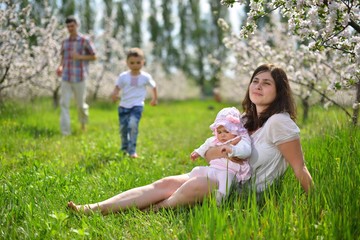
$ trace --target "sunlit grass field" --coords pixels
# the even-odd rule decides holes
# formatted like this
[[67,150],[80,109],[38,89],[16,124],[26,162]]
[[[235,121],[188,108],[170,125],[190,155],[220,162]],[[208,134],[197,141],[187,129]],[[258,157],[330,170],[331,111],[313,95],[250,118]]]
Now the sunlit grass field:
[[309,196],[305,195],[290,169],[286,173],[280,188],[269,190],[262,202],[256,202],[254,194],[241,198],[234,192],[220,208],[212,198],[194,207],[185,207],[157,212],[142,212],[133,208],[118,214],[83,216],[72,213],[66,207],[67,200],[72,200],[77,203],[87,203],[100,201],[130,188],[146,184],[165,176],[186,173],[197,165],[205,165],[205,160],[191,161],[188,156],[194,148],[199,146],[211,133],[208,127],[222,107],[233,106],[240,108],[239,104],[221,103],[210,101],[161,102],[157,107],[146,106],[140,125],[138,144],[138,160],[122,156],[119,152],[120,140],[118,132],[117,105],[105,102],[91,103],[89,128],[84,134],[80,131],[76,118],[75,106],[71,106],[73,135],[64,138],[59,132],[59,109],[53,109],[50,99],[42,99],[34,102],[24,103],[4,102],[0,108],[0,239],[325,239],[360,239],[360,127],[351,127],[344,113],[335,109],[324,110],[320,107],[312,107],[307,124],[299,123],[303,150],[308,168],[314,179],[316,189]]

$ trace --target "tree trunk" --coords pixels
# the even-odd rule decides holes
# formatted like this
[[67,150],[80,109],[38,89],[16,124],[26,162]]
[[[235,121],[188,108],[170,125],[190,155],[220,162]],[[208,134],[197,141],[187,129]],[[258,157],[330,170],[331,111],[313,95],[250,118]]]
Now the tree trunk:
[[53,102],[53,107],[56,109],[59,105],[59,94],[60,86],[58,86],[53,92],[52,98]]
[[308,99],[308,97],[304,98],[301,99],[303,110],[303,116],[302,120],[304,124],[305,124],[308,119],[308,116],[310,107]]
[[360,80],[356,85],[357,87],[355,103],[359,104],[354,108],[353,112],[352,121],[352,122],[354,126],[357,126],[358,120],[359,111],[360,105],[359,107],[360,99]]

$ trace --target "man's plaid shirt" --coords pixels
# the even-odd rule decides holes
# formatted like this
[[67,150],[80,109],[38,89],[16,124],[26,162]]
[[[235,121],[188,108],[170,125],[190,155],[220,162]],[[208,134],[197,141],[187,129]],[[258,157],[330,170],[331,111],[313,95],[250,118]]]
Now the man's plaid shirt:
[[77,54],[84,55],[95,55],[95,49],[92,42],[84,36],[79,33],[76,38],[68,38],[63,41],[61,49],[61,53],[63,56],[64,61],[63,66],[62,80],[72,82],[79,82],[85,80],[88,73],[88,61],[80,60],[71,60],[71,53],[75,51]]

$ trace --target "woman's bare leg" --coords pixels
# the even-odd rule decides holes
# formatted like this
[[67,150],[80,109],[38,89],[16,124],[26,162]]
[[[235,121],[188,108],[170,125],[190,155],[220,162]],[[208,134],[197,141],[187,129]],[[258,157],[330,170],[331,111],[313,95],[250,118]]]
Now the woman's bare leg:
[[201,201],[210,194],[213,190],[217,188],[217,182],[206,177],[193,177],[180,186],[171,196],[159,203],[154,206],[154,210],[161,208],[168,208],[185,205],[193,205],[193,204]]
[[131,189],[117,195],[101,202],[95,203],[90,204],[78,205],[72,202],[68,202],[68,207],[73,210],[85,213],[89,213],[99,211],[104,215],[112,212],[116,212],[132,207],[143,209],[148,207],[163,200],[168,198],[189,179],[188,174],[183,174],[185,175],[180,175],[168,177],[159,180],[151,184]]

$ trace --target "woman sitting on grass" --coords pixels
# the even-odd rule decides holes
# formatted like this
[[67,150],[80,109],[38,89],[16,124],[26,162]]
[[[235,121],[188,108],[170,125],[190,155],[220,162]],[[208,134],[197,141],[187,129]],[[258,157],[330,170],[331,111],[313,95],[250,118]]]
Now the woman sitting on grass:
[[[250,135],[252,143],[252,152],[248,160],[252,170],[252,174],[250,188],[256,189],[257,192],[262,192],[276,180],[283,175],[289,164],[296,177],[302,186],[305,192],[309,191],[313,184],[311,176],[306,167],[302,153],[299,135],[299,129],[294,121],[296,114],[295,105],[286,73],[282,69],[270,64],[266,64],[258,67],[252,75],[245,98],[242,104],[244,111],[243,122]],[[98,212],[105,214],[117,212],[133,207],[141,209],[146,209],[152,206],[156,208],[167,208],[198,203],[211,194],[217,187],[216,181],[207,178],[207,176],[190,178],[189,174],[185,174],[163,178],[148,185],[128,190],[101,202],[81,205],[69,202],[68,207],[73,210],[85,213]],[[208,162],[214,159],[226,157],[226,153],[221,151],[222,146],[216,146],[209,149],[205,155]],[[237,162],[236,157],[231,160]]]

